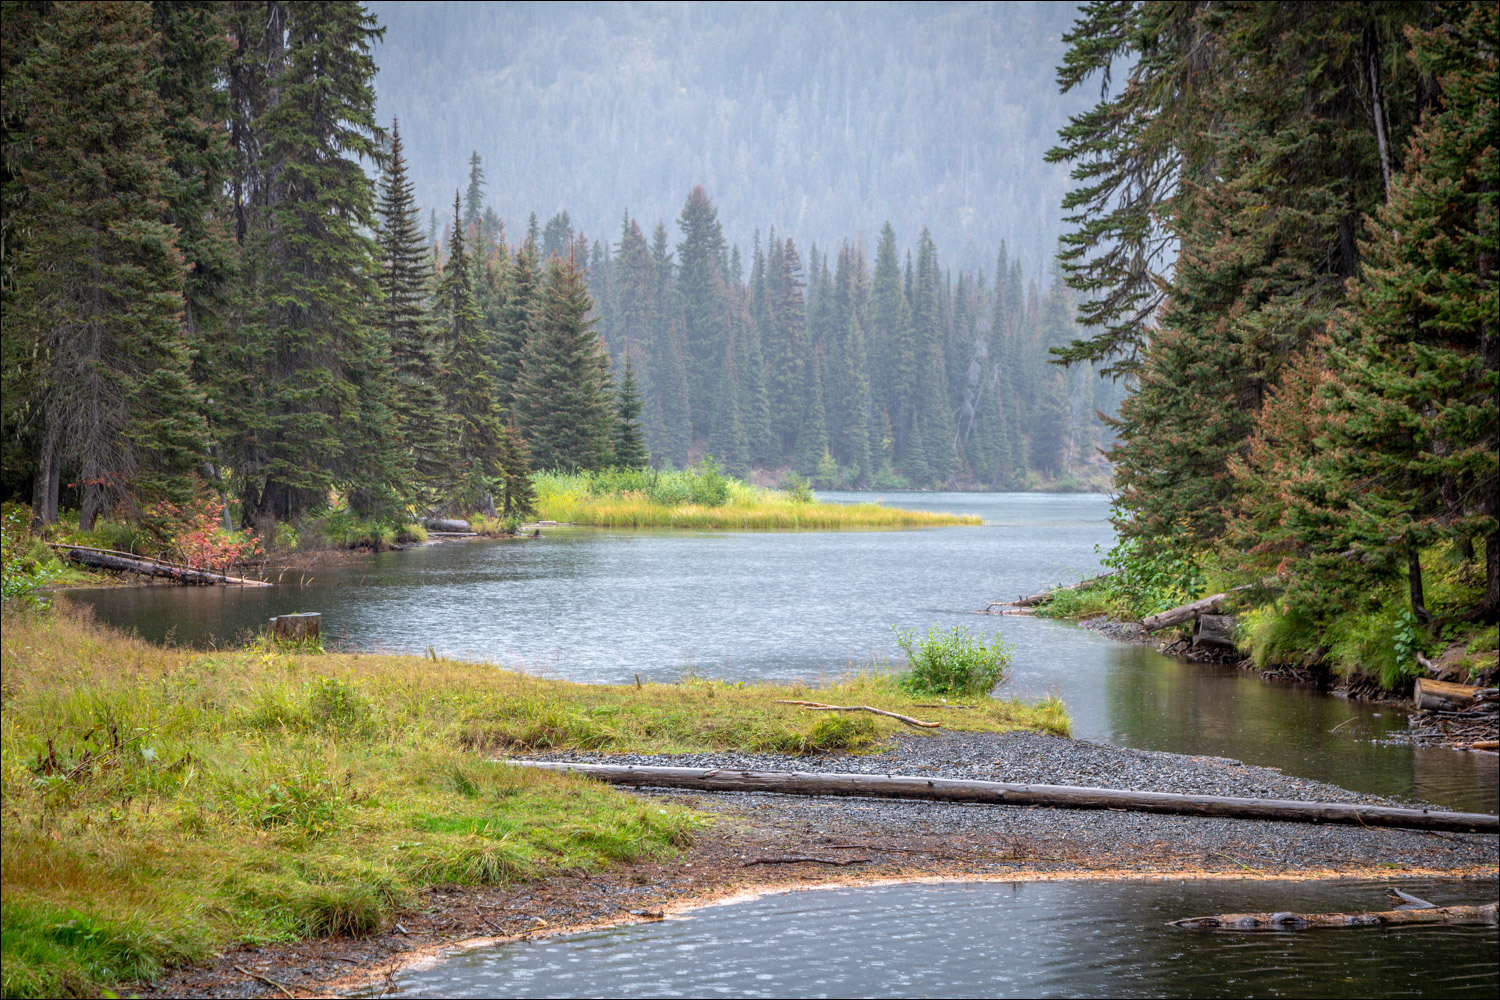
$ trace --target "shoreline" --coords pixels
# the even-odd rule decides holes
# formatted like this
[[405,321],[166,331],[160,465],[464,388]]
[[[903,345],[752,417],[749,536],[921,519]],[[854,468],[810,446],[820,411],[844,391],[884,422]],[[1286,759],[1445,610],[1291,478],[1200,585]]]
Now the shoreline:
[[[466,950],[678,917],[704,907],[740,902],[766,894],[829,888],[965,881],[998,882],[1159,880],[1288,881],[1450,879],[1500,879],[1500,840],[1489,834],[1454,834],[1262,821],[913,801],[642,789],[624,792],[645,803],[686,807],[713,818],[676,856],[619,863],[598,871],[575,870],[501,887],[435,888],[375,935],[229,950],[208,963],[168,974],[143,996],[284,996],[246,971],[283,985],[298,996],[390,987],[392,976]],[[799,770],[877,769],[923,774],[996,769],[1012,774],[1037,769],[1060,776],[1105,767],[1128,786],[1218,785],[1303,798],[1374,798],[1230,760],[1119,748],[1018,732],[996,735],[951,733],[943,740],[903,735],[874,755],[616,754],[547,754],[547,759],[610,756],[616,761],[710,759],[738,768],[760,757]]]

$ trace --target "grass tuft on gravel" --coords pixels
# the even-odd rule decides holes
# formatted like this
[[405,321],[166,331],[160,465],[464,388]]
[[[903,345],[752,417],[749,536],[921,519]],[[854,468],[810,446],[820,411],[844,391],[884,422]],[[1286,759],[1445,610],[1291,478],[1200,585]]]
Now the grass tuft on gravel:
[[689,842],[701,818],[581,778],[489,763],[490,757],[560,750],[639,752],[872,750],[901,726],[889,719],[807,711],[773,703],[782,697],[874,706],[935,719],[957,729],[1068,731],[1060,702],[990,701],[972,709],[921,708],[889,678],[865,674],[828,687],[750,685],[693,679],[678,684],[586,685],[540,679],[485,664],[407,656],[321,653],[258,643],[246,650],[208,653],[155,646],[75,616],[7,613],[3,619],[0,750],[5,816],[0,842],[3,996],[89,995],[148,980],[166,966],[193,960],[230,944],[374,932],[431,886],[500,884],[673,852]]

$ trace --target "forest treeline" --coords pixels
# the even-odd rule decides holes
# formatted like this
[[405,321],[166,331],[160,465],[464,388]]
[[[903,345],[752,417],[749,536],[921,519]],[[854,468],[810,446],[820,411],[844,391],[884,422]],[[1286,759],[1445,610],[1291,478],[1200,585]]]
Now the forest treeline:
[[1499,300],[1495,284],[1500,147],[1497,5],[1486,3],[1207,3],[1095,2],[1083,8],[1058,75],[1064,90],[1104,83],[1098,105],[1070,121],[1051,157],[1073,163],[1077,185],[1064,205],[1073,214],[1062,257],[1069,283],[1088,297],[1079,316],[1095,333],[1058,352],[1067,361],[1106,364],[1131,378],[1113,450],[1122,534],[1134,552],[1180,568],[1199,562],[1233,567],[1243,579],[1278,578],[1252,631],[1259,657],[1290,654],[1314,664],[1336,643],[1389,683],[1419,669],[1415,656],[1468,620],[1493,622],[1500,613]]
[[926,231],[903,256],[888,224],[871,262],[854,243],[825,254],[770,231],[745,254],[726,245],[715,209],[700,187],[686,198],[676,244],[659,221],[650,237],[627,215],[618,242],[587,241],[562,213],[507,240],[476,153],[445,225],[415,204],[399,124],[376,124],[372,47],[382,30],[359,3],[6,3],[4,120],[4,484],[7,495],[28,495],[41,524],[74,505],[86,530],[99,516],[210,491],[238,502],[241,523],[290,519],[337,501],[364,518],[391,518],[447,509],[518,515],[530,504],[528,469],[688,464],[708,453],[731,471],[796,469],[824,485],[1028,485],[1081,473],[1102,437],[1094,409],[1112,406],[1111,385],[1046,365],[1046,352],[1072,338],[1072,293],[1056,281],[1043,293],[1002,250],[994,278],[945,270]]

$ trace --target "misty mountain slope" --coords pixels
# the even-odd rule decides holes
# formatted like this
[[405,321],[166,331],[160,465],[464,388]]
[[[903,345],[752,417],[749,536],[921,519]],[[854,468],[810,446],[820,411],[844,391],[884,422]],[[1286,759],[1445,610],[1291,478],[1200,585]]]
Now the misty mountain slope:
[[927,225],[954,265],[985,265],[1002,239],[1038,271],[1055,247],[1067,169],[1041,160],[1067,116],[1088,106],[1089,94],[1058,95],[1053,75],[1076,5],[1035,3],[886,5],[722,4],[481,4],[376,2],[367,4],[389,30],[376,53],[380,116],[401,118],[418,199],[441,208],[465,182],[471,149],[483,156],[489,202],[513,229],[533,210],[543,219],[563,208],[589,236],[617,239],[623,210],[648,221],[674,219],[688,190],[701,182],[719,205],[728,238],[748,247],[751,227],[770,227],[825,245],[856,233],[870,245],[887,218],[907,240]]

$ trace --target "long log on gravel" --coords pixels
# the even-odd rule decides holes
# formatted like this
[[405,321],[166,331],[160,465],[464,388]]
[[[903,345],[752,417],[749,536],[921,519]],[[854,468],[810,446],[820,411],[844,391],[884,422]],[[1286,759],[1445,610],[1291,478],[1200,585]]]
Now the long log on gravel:
[[1115,571],[1103,574],[1067,585],[1051,587],[1028,596],[1020,597],[1013,601],[1006,602],[994,601],[986,608],[1003,607],[1029,608],[1048,602],[1060,591],[1086,590],[1113,575]]
[[1244,798],[912,776],[817,772],[793,772],[597,764],[510,759],[502,762],[523,766],[584,774],[612,784],[648,787],[672,787],[708,791],[762,792],[817,796],[849,796],[932,800],[1075,809],[1106,809],[1227,818],[1390,827],[1448,831],[1500,833],[1500,818],[1494,815],[1352,804]]
[[1169,925],[1196,930],[1253,931],[1281,931],[1320,927],[1358,927],[1397,924],[1496,924],[1500,903],[1344,913],[1299,913],[1291,912],[1261,913],[1233,913],[1171,921]]
[[48,543],[64,557],[83,565],[156,577],[166,577],[187,585],[232,585],[258,587],[272,586],[269,582],[229,576],[221,573],[164,561],[147,559],[132,553],[59,543]]
[[815,702],[795,700],[778,700],[774,703],[800,706],[810,710],[823,711],[865,712],[893,718],[912,726],[923,728],[940,728],[942,723],[934,722],[925,722],[912,717],[864,705],[850,706],[839,706]]

